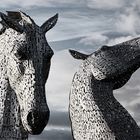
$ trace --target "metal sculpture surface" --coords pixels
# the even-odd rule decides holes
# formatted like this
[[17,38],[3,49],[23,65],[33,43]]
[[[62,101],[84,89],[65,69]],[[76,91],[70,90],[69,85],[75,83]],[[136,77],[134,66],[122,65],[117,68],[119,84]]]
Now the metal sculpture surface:
[[22,12],[9,11],[7,15],[0,13],[2,19],[1,23],[3,27],[0,32],[0,140],[26,140],[28,137],[28,133],[33,134],[39,134],[42,132],[48,121],[50,112],[46,101],[45,92],[45,84],[48,77],[50,66],[50,61],[53,54],[52,50],[48,44],[44,34],[53,27],[56,23],[58,18],[57,14],[48,20],[40,27],[37,25],[35,23],[29,16]]
[[112,46],[104,46],[90,55],[86,55],[75,51],[74,50],[70,50],[71,55],[75,58],[84,60],[79,69],[75,74],[72,83],[70,94],[70,102],[69,107],[73,136],[75,140],[140,140],[140,130],[138,126],[134,120],[124,107],[117,101],[113,95],[113,90],[120,88],[129,80],[131,76],[140,66],[140,38],[135,38],[135,39],[128,41]]

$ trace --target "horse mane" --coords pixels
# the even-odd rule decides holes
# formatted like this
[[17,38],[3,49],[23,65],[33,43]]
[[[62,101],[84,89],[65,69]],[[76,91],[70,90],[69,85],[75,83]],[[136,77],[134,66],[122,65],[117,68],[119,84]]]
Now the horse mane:
[[[12,19],[18,22],[21,20],[22,20],[21,13],[17,11],[5,11],[7,12],[7,16]],[[2,26],[2,28],[0,30],[0,35],[1,35],[5,32],[6,28],[7,27],[5,22],[3,20],[1,21],[0,22]]]

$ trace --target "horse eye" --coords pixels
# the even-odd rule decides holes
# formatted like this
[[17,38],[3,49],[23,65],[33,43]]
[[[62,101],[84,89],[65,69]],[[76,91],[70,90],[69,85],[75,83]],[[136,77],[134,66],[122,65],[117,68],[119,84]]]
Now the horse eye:
[[18,50],[15,54],[16,57],[20,60],[27,60],[27,56],[26,52],[25,52],[22,50]]

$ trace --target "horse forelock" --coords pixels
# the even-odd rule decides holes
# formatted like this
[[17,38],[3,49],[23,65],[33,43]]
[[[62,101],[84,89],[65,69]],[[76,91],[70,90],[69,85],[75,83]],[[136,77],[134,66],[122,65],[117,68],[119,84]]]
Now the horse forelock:
[[[24,26],[24,28],[27,24],[28,25],[27,28],[27,30],[31,30],[30,29],[32,30],[32,28],[35,23],[34,22],[30,17],[31,16],[29,16],[24,13],[20,11],[6,11],[7,13],[7,18],[8,16],[11,20],[12,18],[12,21],[15,21],[17,25],[19,24]],[[0,30],[0,35],[1,35],[5,32],[6,28],[10,27],[5,22],[3,19],[2,21],[0,21],[1,26],[2,24],[2,28]]]
[[7,11],[7,16],[15,20],[22,20],[21,13],[17,11]]

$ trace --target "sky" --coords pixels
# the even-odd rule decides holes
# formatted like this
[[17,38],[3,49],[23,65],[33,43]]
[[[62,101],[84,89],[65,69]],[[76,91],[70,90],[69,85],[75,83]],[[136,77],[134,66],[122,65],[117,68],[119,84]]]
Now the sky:
[[[130,39],[139,36],[140,32],[140,0],[134,0],[133,2],[130,0],[72,0],[30,0],[13,0],[0,0],[0,11],[4,12],[9,10],[13,11],[20,10],[30,15],[35,21],[38,25],[42,25],[48,18],[59,12],[59,17],[58,22],[55,27],[46,33],[46,37],[50,45],[54,51],[54,55],[52,59],[52,63],[48,80],[46,84],[46,96],[49,107],[51,111],[51,115],[50,120],[48,125],[40,136],[30,136],[29,140],[53,140],[57,138],[57,140],[72,140],[69,119],[68,115],[69,93],[72,79],[74,74],[78,68],[82,61],[74,60],[68,52],[68,49],[74,49],[88,54],[93,52],[97,49],[103,45],[111,45],[119,43]],[[140,86],[140,70],[138,70],[132,77],[126,85],[120,89],[114,91],[114,95],[123,106],[125,106],[140,126]]]

